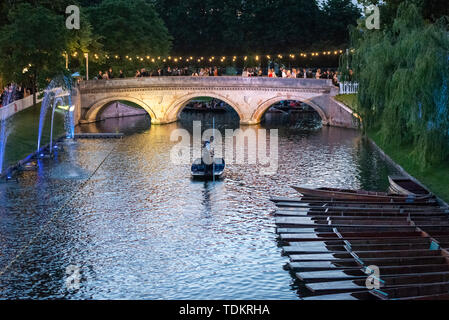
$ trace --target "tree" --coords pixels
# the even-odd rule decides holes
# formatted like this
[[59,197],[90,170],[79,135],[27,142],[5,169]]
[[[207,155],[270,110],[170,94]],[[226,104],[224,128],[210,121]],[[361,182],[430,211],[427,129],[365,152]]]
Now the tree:
[[406,146],[413,150],[414,159],[422,167],[447,161],[449,157],[449,67],[448,54],[449,50],[448,25],[443,20],[433,24],[426,22],[417,6],[410,2],[404,2],[399,6],[396,17],[390,27],[379,30],[366,30],[362,24],[352,32],[352,44],[355,49],[350,66],[354,69],[355,80],[359,82],[358,103],[358,113],[362,116],[365,130],[378,132],[386,144],[392,146]]
[[374,4],[380,7],[380,13],[382,24],[387,27],[392,25],[397,15],[398,9],[402,3],[406,3],[415,5],[419,10],[423,18],[432,22],[436,21],[440,18],[444,16],[449,16],[449,6],[447,0],[378,0],[358,0],[358,3],[366,7],[366,6]]
[[34,96],[34,102],[36,102],[36,90],[43,88],[50,78],[63,70],[63,60],[61,56],[65,49],[66,45],[66,31],[64,18],[41,6],[34,7],[26,2],[18,5],[10,10],[8,17],[10,23],[4,26],[0,30],[0,55],[2,58],[0,61],[0,70],[6,81],[27,84],[32,87]]
[[171,47],[171,37],[161,18],[159,17],[152,4],[144,0],[104,0],[98,6],[90,7],[88,10],[93,32],[101,37],[99,41],[102,45],[105,51],[111,54],[117,54],[122,58],[126,56],[167,55]]
[[65,54],[72,54],[71,61],[75,60],[79,63],[77,64],[82,66],[84,57],[83,53],[95,52],[95,53],[99,54],[99,57],[104,57],[104,53],[102,49],[101,39],[99,35],[94,34],[88,15],[84,13],[85,10],[81,9],[80,18],[80,30],[75,29],[67,31],[67,39],[66,50]]
[[349,42],[349,31],[348,27],[351,25],[355,26],[361,15],[360,9],[350,0],[328,0],[323,6],[322,11],[324,24],[323,27],[323,32],[326,36],[330,44],[338,46]]
[[321,42],[320,23],[320,10],[315,0],[253,0],[249,1],[233,0],[156,0],[156,6],[174,39],[174,51],[178,53],[198,55],[237,55],[249,53],[280,53],[295,52],[301,49],[305,49],[317,42]]
[[246,21],[248,38],[251,48],[255,48],[258,51],[270,53],[283,53],[298,52],[317,45],[322,39],[321,29],[320,10],[316,0],[256,0],[254,1],[248,1],[245,11],[243,20]]

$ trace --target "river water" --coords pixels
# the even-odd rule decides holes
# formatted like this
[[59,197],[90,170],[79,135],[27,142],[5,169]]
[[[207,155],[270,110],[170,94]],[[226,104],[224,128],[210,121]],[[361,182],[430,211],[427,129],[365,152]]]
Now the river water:
[[[23,171],[18,176],[18,182],[0,183],[0,297],[5,298],[126,299],[299,299],[302,294],[292,275],[282,267],[289,261],[282,254],[276,238],[273,214],[275,207],[269,200],[270,196],[297,196],[291,185],[322,186],[387,190],[387,175],[395,172],[361,137],[360,133],[354,130],[327,127],[317,128],[316,123],[280,114],[267,114],[265,123],[255,128],[279,128],[279,165],[276,175],[260,175],[259,165],[228,164],[223,179],[215,182],[193,181],[190,176],[190,165],[171,165],[170,152],[175,143],[169,140],[171,132],[179,127],[192,131],[192,120],[201,120],[204,128],[211,128],[211,114],[184,113],[181,122],[162,126],[151,126],[149,117],[143,116],[108,120],[78,128],[85,132],[126,132],[125,138],[105,140],[83,139],[60,143],[62,148],[54,158],[39,160],[37,171]],[[215,120],[218,130],[239,128],[238,119],[230,114],[215,114]]]

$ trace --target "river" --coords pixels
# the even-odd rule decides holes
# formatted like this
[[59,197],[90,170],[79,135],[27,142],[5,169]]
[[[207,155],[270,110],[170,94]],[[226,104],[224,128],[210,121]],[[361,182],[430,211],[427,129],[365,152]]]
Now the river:
[[[316,124],[279,114],[267,114],[265,123],[254,128],[278,128],[279,157],[277,174],[261,176],[259,165],[228,164],[223,179],[215,182],[192,181],[189,165],[172,165],[169,152],[176,142],[169,141],[171,132],[179,127],[192,131],[192,120],[202,120],[204,129],[211,126],[210,114],[185,113],[181,122],[160,126],[150,125],[150,118],[143,116],[109,120],[77,128],[86,132],[126,132],[125,138],[108,140],[84,139],[61,142],[61,149],[55,157],[39,160],[38,170],[20,172],[17,182],[0,183],[0,294],[1,298],[78,299],[299,299],[302,293],[292,275],[283,269],[288,260],[282,256],[276,237],[273,213],[275,208],[269,196],[298,196],[290,185],[322,186],[387,190],[387,175],[396,172],[362,138],[357,130],[326,127],[318,128]],[[239,128],[238,119],[228,114],[215,114],[215,120],[218,130]],[[67,287],[67,278],[76,276],[80,288]]]

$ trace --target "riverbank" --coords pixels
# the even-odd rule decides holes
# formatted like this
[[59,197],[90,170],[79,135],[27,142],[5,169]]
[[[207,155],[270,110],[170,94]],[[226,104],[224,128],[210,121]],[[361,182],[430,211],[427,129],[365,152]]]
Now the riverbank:
[[[4,167],[3,169],[15,164],[37,150],[37,146],[39,123],[41,102],[12,116],[8,121],[8,127],[10,131],[6,145]],[[58,110],[55,113],[54,132],[53,136],[56,138],[64,133],[64,111]],[[51,112],[48,111],[43,133],[41,146],[48,143],[50,139],[50,130]]]
[[[422,170],[412,159],[412,150],[411,146],[403,146],[399,147],[395,146],[390,146],[384,143],[380,137],[378,132],[372,131],[366,133],[368,138],[370,138],[379,147],[395,162],[411,175],[420,181],[430,189],[435,194],[445,201],[449,203],[449,164],[443,164]],[[334,98],[343,103],[356,112],[357,95],[353,94],[354,95],[339,95]]]

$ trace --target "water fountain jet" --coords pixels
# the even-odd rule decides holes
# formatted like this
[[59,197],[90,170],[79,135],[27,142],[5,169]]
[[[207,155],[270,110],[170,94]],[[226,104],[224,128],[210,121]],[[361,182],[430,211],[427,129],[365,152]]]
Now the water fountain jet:
[[53,150],[53,135],[54,113],[57,106],[66,103],[64,126],[66,131],[66,138],[70,139],[74,139],[74,106],[72,106],[71,92],[72,88],[72,82],[71,78],[64,76],[60,76],[53,79],[45,90],[44,98],[42,102],[39,123],[38,142],[37,151],[39,156],[43,157],[44,155],[41,149],[42,134],[45,122],[46,115],[50,107],[52,107],[51,127],[50,138],[50,145],[49,150],[51,154]]

